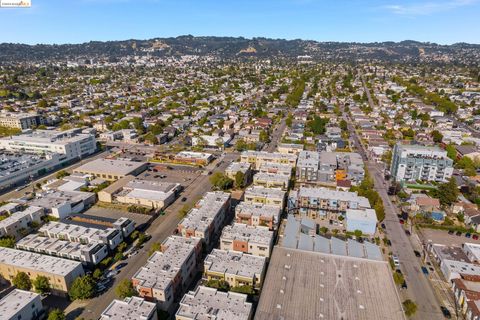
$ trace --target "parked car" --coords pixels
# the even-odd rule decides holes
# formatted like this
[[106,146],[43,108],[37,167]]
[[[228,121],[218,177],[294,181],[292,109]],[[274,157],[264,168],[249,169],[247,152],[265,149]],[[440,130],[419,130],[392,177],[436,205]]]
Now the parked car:
[[411,232],[409,230],[405,230],[406,235],[409,236],[411,235]]
[[422,266],[421,268],[423,273],[426,275],[430,274],[429,273],[428,269],[426,267]]
[[414,249],[414,253],[416,257],[421,257],[421,253],[419,251],[415,250]]
[[402,224],[404,224],[404,220],[402,219],[399,220],[400,224],[404,225]]
[[408,287],[406,282],[405,279],[401,286],[401,289],[407,289]]
[[395,255],[394,256],[393,254],[392,259],[394,263],[394,265],[398,267],[400,265],[398,257]]
[[119,271],[128,264],[126,262],[122,262],[115,266],[115,270],[118,271]]
[[462,232],[458,231],[456,232],[456,236],[461,236],[462,234]]
[[471,236],[471,234],[470,233],[466,233],[465,236],[466,238],[470,238]]
[[386,229],[386,225],[383,223],[382,222],[381,227],[384,229]]
[[451,314],[450,312],[446,307],[442,306],[439,308],[441,309],[442,313],[446,319],[451,319]]
[[478,235],[474,234],[472,237],[472,239],[477,240],[479,239]]
[[390,246],[393,244],[391,242],[388,238],[387,243],[387,245]]
[[183,202],[184,202],[188,199],[185,197],[184,197],[180,200]]
[[454,231],[453,230],[450,230],[449,229],[448,234],[453,235],[454,233]]

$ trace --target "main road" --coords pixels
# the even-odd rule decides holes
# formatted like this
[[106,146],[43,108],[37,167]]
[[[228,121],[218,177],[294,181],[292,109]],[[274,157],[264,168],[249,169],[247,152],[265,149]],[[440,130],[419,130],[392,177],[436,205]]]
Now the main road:
[[[71,314],[77,315],[81,312],[80,317],[87,319],[98,319],[103,311],[110,303],[113,299],[117,298],[115,294],[115,288],[122,279],[131,279],[134,274],[147,262],[149,249],[153,243],[161,242],[173,233],[182,218],[179,214],[180,209],[187,203],[192,204],[203,196],[207,192],[211,190],[212,186],[209,180],[210,175],[199,175],[182,193],[176,201],[165,210],[165,215],[159,217],[152,222],[146,232],[151,235],[151,239],[143,245],[143,249],[140,250],[138,254],[126,260],[127,264],[116,277],[111,288],[100,296],[90,300],[85,306],[81,307],[82,310],[69,310]],[[238,158],[238,153],[227,153],[223,156],[207,167],[213,172],[224,171],[229,164]],[[187,198],[187,202],[180,201],[183,197]]]
[[[398,216],[399,210],[392,202],[387,193],[387,184],[384,178],[384,173],[383,166],[376,162],[368,160],[368,155],[363,144],[360,140],[350,118],[344,114],[344,118],[347,122],[349,131],[356,148],[366,162],[367,168],[374,182],[375,189],[379,194],[383,202],[385,210],[385,218],[384,222],[387,234],[392,244],[392,253],[399,257],[400,264],[400,268],[406,280],[408,287],[403,295],[415,302],[419,306],[413,319],[439,319],[443,318],[440,308],[440,303],[435,294],[431,284],[426,276],[422,273],[421,268],[420,259],[415,256],[414,249],[410,240],[399,221]],[[373,101],[362,77],[364,88],[370,104],[373,108]]]

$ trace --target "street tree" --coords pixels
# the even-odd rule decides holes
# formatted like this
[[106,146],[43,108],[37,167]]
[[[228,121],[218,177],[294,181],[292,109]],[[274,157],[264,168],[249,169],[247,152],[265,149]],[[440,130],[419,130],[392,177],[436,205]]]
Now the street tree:
[[16,274],[12,281],[12,284],[17,288],[21,290],[23,290],[30,291],[32,287],[32,284],[30,279],[28,275],[24,272],[20,272]]

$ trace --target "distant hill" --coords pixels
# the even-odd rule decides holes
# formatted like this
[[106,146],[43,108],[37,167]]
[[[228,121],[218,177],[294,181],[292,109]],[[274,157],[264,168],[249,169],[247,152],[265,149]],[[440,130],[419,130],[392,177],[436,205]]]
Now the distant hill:
[[371,43],[356,43],[322,42],[296,39],[292,40],[260,38],[247,39],[242,37],[196,37],[188,35],[171,38],[158,38],[147,40],[132,40],[100,42],[96,41],[79,44],[47,45],[31,45],[6,43],[0,44],[0,62],[12,62],[54,60],[59,61],[100,57],[113,59],[133,55],[179,56],[184,55],[211,55],[226,59],[258,58],[263,59],[281,58],[294,59],[300,56],[306,56],[316,61],[367,61],[404,62],[442,62],[468,64],[478,63],[480,56],[480,45],[461,43],[450,45],[442,45],[412,41]]

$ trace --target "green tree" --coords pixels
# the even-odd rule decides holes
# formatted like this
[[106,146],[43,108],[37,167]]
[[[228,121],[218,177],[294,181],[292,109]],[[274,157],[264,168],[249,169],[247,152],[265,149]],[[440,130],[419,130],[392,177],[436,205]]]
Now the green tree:
[[339,122],[341,123],[339,124],[342,131],[346,131],[348,130],[348,126],[347,122],[343,119]]
[[48,278],[44,276],[38,275],[33,281],[33,285],[35,289],[36,292],[40,294],[44,294],[50,292],[51,288],[50,283]]
[[437,130],[434,130],[431,132],[431,136],[434,142],[437,143],[441,143],[443,139],[443,135]]
[[417,306],[412,300],[408,299],[402,303],[404,311],[406,316],[409,317],[413,316],[416,312],[417,310]]
[[325,234],[328,232],[328,228],[324,226],[319,228],[320,233]]
[[10,236],[6,236],[1,238],[0,239],[0,247],[14,248],[15,244],[15,238]]
[[30,279],[28,275],[24,272],[20,272],[16,274],[12,280],[12,284],[17,288],[21,290],[23,290],[30,291],[32,288],[32,284]]
[[362,237],[363,233],[362,231],[357,229],[358,230],[354,230],[354,236],[358,238]]
[[452,177],[449,181],[438,186],[437,190],[433,191],[433,195],[437,197],[442,205],[447,206],[449,206],[455,202],[456,202],[459,192],[456,181],[454,177]]
[[234,181],[226,176],[222,173],[220,172],[216,172],[209,179],[211,184],[215,187],[220,190],[226,190],[230,189],[233,185]]
[[230,286],[229,283],[224,280],[216,280],[210,279],[212,280],[208,280],[205,284],[208,288],[209,287],[215,288],[221,291],[227,292],[230,290]]
[[235,187],[238,188],[242,188],[244,185],[245,178],[245,174],[243,172],[239,171],[237,171],[235,175]]
[[393,277],[395,284],[400,285],[402,285],[404,281],[404,278],[402,274],[397,272],[394,272],[393,275]]
[[328,122],[328,119],[322,118],[316,115],[315,115],[313,119],[307,122],[307,127],[315,134],[324,134],[326,130],[326,128],[325,127]]
[[455,146],[452,144],[450,144],[446,146],[447,156],[451,159],[456,161],[457,153]]
[[66,315],[65,314],[62,310],[58,309],[54,309],[49,312],[47,320],[64,320],[66,319]]
[[291,128],[293,121],[293,115],[291,114],[289,114],[286,119],[286,125],[290,128]]
[[97,280],[101,278],[103,273],[102,272],[99,268],[96,268],[93,273],[92,275],[93,279]]
[[118,297],[122,299],[127,298],[125,297],[130,297],[136,294],[136,291],[133,286],[132,282],[128,279],[123,279],[117,286],[115,289],[115,292]]
[[259,138],[260,142],[267,143],[265,142],[269,142],[269,137],[268,133],[264,130],[261,130],[259,134]]
[[74,280],[70,289],[68,293],[72,301],[73,300],[82,300],[91,298],[94,296],[95,288],[95,283],[92,277],[88,275],[78,277]]
[[155,243],[153,243],[150,248],[148,254],[149,256],[153,255],[156,251],[160,251],[161,247],[161,244],[157,242]]
[[238,139],[235,144],[235,148],[236,150],[241,152],[242,151],[246,150],[247,149],[247,145],[243,139]]

